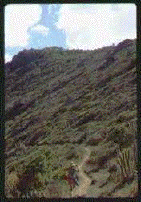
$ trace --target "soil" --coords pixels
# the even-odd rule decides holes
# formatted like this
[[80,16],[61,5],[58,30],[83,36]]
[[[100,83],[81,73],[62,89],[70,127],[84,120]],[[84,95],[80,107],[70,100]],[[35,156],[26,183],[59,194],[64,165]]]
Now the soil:
[[86,152],[86,153],[81,163],[78,167],[79,171],[80,184],[77,188],[76,186],[72,192],[72,197],[77,197],[75,196],[79,197],[83,197],[85,195],[86,197],[88,187],[89,187],[91,183],[91,179],[85,174],[83,170],[83,166],[89,157],[90,155],[90,150],[89,148],[85,148]]

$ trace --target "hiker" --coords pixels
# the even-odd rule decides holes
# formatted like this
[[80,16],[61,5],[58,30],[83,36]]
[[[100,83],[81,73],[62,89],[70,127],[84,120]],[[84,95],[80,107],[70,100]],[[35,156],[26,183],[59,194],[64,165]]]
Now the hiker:
[[78,172],[78,167],[72,162],[71,166],[69,167],[68,174],[70,177],[70,179],[74,180],[75,184],[78,185],[79,185],[79,181]]
[[70,187],[71,191],[76,185],[79,186],[79,180],[78,173],[78,169],[76,165],[75,166],[73,162],[70,167],[69,166],[68,171],[65,177],[64,178],[68,183]]

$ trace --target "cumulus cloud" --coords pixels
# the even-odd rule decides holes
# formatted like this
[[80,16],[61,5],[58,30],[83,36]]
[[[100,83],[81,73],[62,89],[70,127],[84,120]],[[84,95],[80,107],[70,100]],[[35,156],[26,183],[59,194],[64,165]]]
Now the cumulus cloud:
[[5,57],[5,63],[10,62],[11,61],[13,56],[9,54],[6,54]]
[[48,4],[48,13],[51,14],[52,7],[51,3],[49,6]]
[[18,47],[16,46],[26,47],[28,44],[29,37],[28,32],[27,33],[29,27],[32,26],[40,20],[42,12],[42,9],[40,5],[36,4],[10,4],[5,7],[5,46],[8,47]]
[[135,4],[65,4],[61,6],[59,14],[58,22],[56,24],[57,27],[62,30],[65,31],[67,39],[67,46],[71,49],[75,48],[84,49],[93,49],[101,47],[110,45],[113,43],[117,43],[127,38],[136,38],[136,8]]
[[49,28],[42,25],[39,25],[32,27],[31,30],[32,31],[36,32],[45,36],[47,36],[49,32]]

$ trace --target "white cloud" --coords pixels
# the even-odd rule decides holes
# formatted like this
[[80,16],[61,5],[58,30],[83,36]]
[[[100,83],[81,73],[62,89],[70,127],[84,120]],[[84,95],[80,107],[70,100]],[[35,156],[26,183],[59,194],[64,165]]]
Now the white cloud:
[[9,54],[5,54],[5,63],[6,63],[11,61],[13,56]]
[[48,5],[48,13],[50,14],[52,9],[52,5]]
[[41,34],[45,36],[47,36],[49,32],[49,28],[42,25],[38,25],[33,27],[32,26],[31,31],[34,31]]
[[42,12],[42,9],[40,5],[36,4],[10,4],[5,7],[5,46],[8,47],[18,47],[16,46],[26,47],[28,44],[29,36],[27,31],[30,26],[32,26],[40,20]]
[[111,45],[113,43],[117,43],[127,38],[136,38],[136,8],[135,4],[78,4],[63,4],[60,10],[58,22],[55,24],[58,28],[63,30],[66,32],[67,42],[68,48],[91,49],[99,48],[99,47]]

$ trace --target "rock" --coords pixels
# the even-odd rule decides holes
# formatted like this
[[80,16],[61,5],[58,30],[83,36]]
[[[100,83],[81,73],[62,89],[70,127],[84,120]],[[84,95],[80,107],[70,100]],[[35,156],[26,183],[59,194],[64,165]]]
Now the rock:
[[97,181],[96,180],[92,180],[91,185],[94,185]]

